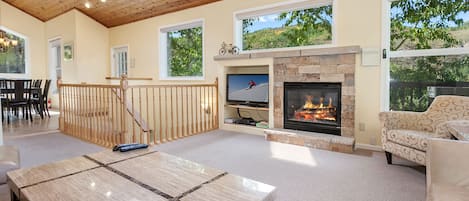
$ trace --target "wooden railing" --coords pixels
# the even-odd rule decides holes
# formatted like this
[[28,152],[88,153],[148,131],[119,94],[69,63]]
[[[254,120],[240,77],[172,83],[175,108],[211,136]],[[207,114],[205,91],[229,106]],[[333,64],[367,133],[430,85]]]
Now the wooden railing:
[[119,85],[75,84],[66,84],[58,81],[60,110],[59,127],[62,132],[81,139],[104,146],[109,147],[115,144],[137,142],[151,144],[157,144],[213,130],[218,128],[218,81],[212,84],[182,85],[129,85],[127,78],[123,76]]

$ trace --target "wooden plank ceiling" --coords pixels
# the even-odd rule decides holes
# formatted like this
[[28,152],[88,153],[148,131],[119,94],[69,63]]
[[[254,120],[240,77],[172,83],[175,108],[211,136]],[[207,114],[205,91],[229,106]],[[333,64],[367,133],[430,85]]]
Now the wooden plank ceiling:
[[[45,22],[53,18],[69,11],[75,8],[109,28],[161,15],[203,5],[221,0],[107,0],[104,2],[101,0],[39,0],[2,0],[5,2],[41,20]],[[86,2],[91,4],[90,8],[85,7]]]

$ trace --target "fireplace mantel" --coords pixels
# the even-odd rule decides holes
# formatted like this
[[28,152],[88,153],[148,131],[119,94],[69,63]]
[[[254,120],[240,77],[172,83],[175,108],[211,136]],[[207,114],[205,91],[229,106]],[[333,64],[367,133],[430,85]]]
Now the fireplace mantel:
[[351,54],[356,54],[361,52],[361,48],[358,46],[344,46],[340,47],[316,48],[310,48],[290,50],[273,50],[259,51],[248,53],[242,53],[238,55],[222,55],[214,56],[214,61],[231,60],[251,59],[264,58],[280,58],[289,57],[312,56],[330,55]]

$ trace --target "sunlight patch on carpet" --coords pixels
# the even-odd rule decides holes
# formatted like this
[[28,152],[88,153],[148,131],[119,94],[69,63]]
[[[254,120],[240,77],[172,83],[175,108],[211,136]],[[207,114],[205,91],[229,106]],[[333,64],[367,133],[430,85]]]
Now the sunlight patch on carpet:
[[270,143],[270,145],[271,157],[277,159],[300,164],[311,166],[314,167],[319,165],[312,154],[310,149],[306,147],[296,146],[287,144],[275,143]]

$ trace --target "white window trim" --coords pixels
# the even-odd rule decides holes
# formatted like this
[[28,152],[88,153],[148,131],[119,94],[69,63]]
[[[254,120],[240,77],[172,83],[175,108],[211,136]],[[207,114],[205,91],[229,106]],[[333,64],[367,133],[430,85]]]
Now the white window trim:
[[122,75],[117,75],[117,70],[115,64],[115,58],[113,57],[115,49],[120,48],[126,47],[127,49],[127,77],[130,73],[129,74],[130,68],[130,46],[127,44],[123,44],[125,45],[120,45],[112,46],[111,49],[110,53],[111,63],[111,76],[116,76],[120,77]]
[[439,56],[460,55],[464,55],[469,54],[469,48],[465,47],[463,48],[446,48],[436,49],[438,48],[433,49],[429,49],[409,50],[397,51],[393,51],[389,53],[390,58],[400,57],[398,58],[412,57],[433,56]]
[[[320,48],[335,47],[337,43],[336,44],[337,33],[336,35],[337,13],[337,0],[318,0],[314,1],[308,0],[293,0],[291,1],[283,2],[259,7],[247,9],[239,11],[233,13],[234,36],[233,40],[235,45],[240,49],[242,53],[252,53],[263,52],[282,51],[290,50],[309,49]],[[243,50],[242,41],[243,43],[242,36],[243,38],[242,29],[242,20],[244,19],[266,15],[297,10],[321,7],[329,5],[332,5],[332,27],[331,25],[332,40],[330,44],[317,45],[301,46],[294,47],[276,48],[265,49],[247,50]]]
[[0,29],[13,34],[24,39],[25,43],[24,45],[25,61],[25,73],[0,73],[1,78],[2,77],[9,78],[28,78],[30,75],[30,51],[29,44],[30,46],[29,39],[29,38],[24,35],[10,29],[6,27],[2,26],[0,26]]
[[[160,68],[159,69],[159,79],[162,80],[205,80],[205,33],[204,35],[205,27],[205,19],[196,19],[196,20],[184,22],[167,26],[163,26],[159,28],[159,59]],[[167,32],[180,30],[183,29],[195,28],[196,27],[202,27],[202,76],[177,76],[173,77],[168,75],[168,71],[167,50]]]
[[440,48],[428,49],[410,50],[390,51],[390,21],[391,3],[399,0],[382,0],[382,31],[383,29],[382,38],[382,45],[383,49],[386,49],[387,55],[387,59],[382,59],[381,86],[382,91],[381,94],[381,111],[389,111],[390,103],[390,58],[398,58],[432,56],[441,56],[460,55],[464,55],[469,54],[469,47],[457,48]]
[[382,54],[381,64],[382,68],[381,75],[381,102],[380,107],[381,105],[381,111],[389,111],[390,105],[390,59],[389,55],[390,49],[390,9],[392,0],[382,0],[382,49],[385,50],[387,55],[384,59]]

